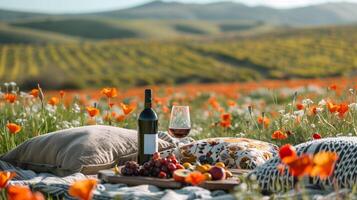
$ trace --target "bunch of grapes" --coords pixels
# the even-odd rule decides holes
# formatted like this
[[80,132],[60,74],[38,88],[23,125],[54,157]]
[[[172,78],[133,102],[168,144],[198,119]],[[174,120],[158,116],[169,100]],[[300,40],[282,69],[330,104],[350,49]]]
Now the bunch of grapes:
[[[122,173],[123,175],[146,176],[162,178],[171,178],[173,174],[173,172],[177,169],[184,169],[184,167],[180,164],[179,163],[176,158],[175,155],[170,155],[166,158],[161,158],[159,153],[157,152],[155,153],[154,153],[153,157],[150,161],[146,162],[139,168],[139,166],[136,162],[132,161],[128,161],[122,169]],[[130,172],[128,175],[128,171]]]
[[127,176],[137,176],[139,175],[139,171],[140,167],[139,164],[138,164],[134,161],[128,161],[124,164],[126,165],[122,168],[121,169],[121,174]]

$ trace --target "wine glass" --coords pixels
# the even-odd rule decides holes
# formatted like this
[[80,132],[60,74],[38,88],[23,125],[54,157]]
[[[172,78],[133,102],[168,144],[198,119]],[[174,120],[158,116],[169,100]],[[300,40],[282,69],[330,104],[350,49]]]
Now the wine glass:
[[172,108],[169,126],[169,134],[173,137],[178,139],[179,140],[186,137],[189,133],[191,129],[190,115],[189,106],[173,106]]

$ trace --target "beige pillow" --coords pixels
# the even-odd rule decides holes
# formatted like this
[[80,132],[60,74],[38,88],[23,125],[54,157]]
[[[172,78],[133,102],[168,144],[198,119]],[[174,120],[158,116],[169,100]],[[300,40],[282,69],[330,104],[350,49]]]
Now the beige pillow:
[[[137,131],[115,127],[95,125],[62,130],[55,132],[39,136],[28,140],[9,152],[1,156],[0,159],[22,168],[30,169],[36,172],[49,172],[61,176],[68,175],[77,172],[81,172],[85,174],[94,174],[103,169],[107,169],[112,167],[116,164],[122,164],[126,161],[135,159],[137,154]],[[175,147],[172,143],[159,139],[159,151]]]

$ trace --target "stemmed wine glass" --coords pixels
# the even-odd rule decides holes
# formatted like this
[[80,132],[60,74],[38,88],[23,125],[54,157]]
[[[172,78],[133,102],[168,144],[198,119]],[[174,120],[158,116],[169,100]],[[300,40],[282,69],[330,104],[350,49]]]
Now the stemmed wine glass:
[[173,106],[172,108],[169,126],[169,134],[173,137],[178,139],[179,140],[186,137],[189,133],[191,129],[191,125],[190,116],[189,106]]

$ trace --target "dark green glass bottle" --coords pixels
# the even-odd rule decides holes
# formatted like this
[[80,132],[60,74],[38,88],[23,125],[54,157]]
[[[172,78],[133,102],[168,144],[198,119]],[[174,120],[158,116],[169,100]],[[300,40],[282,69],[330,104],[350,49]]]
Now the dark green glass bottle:
[[146,89],[145,92],[145,106],[144,110],[140,113],[138,120],[138,148],[139,146],[138,153],[138,163],[142,165],[144,163],[148,161],[152,158],[153,154],[158,151],[158,117],[154,110],[152,108],[152,90],[150,89]]

